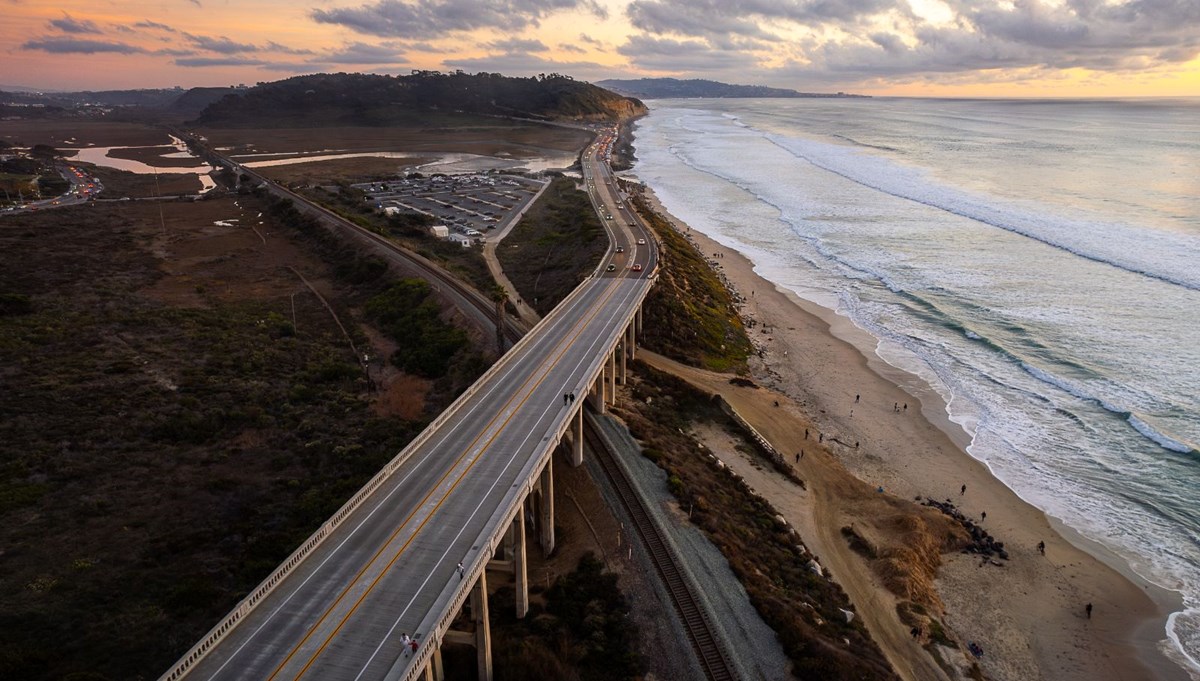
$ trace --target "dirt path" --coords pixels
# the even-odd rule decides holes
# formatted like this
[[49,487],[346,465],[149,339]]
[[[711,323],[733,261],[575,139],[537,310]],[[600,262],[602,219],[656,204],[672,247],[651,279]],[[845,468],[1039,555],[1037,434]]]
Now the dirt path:
[[805,456],[795,465],[808,490],[803,489],[763,466],[760,460],[738,452],[732,447],[714,447],[714,451],[724,450],[725,463],[742,476],[798,530],[804,542],[848,594],[873,637],[900,677],[909,681],[944,680],[950,678],[910,634],[896,613],[897,599],[881,585],[862,559],[849,548],[839,529],[854,522],[856,516],[854,500],[868,498],[877,492],[847,472],[828,450],[815,425],[807,419],[801,408],[787,397],[765,389],[730,385],[730,376],[692,368],[644,350],[638,357],[653,367],[677,376],[708,393],[720,393],[732,407],[780,452],[790,457],[803,450]]

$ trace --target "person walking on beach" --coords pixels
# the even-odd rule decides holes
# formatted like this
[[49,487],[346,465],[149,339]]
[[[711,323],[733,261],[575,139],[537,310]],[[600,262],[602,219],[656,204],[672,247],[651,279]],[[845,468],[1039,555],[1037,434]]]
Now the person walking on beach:
[[986,511],[982,511],[984,512],[981,512],[981,522],[985,521],[986,519]]
[[819,434],[819,443],[823,443],[823,434]]
[[1086,604],[1085,609],[1087,619],[1091,619],[1092,612],[1093,608],[1093,604],[1089,602]]
[[960,496],[965,495],[965,491],[967,486],[963,483],[960,490]]
[[806,428],[805,431],[805,440],[809,439],[809,429]]
[[1045,556],[1045,545],[1044,541],[1039,541],[1037,545],[1037,549],[1041,555]]
[[859,403],[860,399],[860,394],[856,394],[855,401],[855,403]]

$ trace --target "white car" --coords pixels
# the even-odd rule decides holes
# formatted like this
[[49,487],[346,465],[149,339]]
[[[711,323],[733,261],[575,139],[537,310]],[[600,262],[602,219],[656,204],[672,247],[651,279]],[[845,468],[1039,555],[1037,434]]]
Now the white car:
[[638,239],[637,240],[637,244],[640,245],[646,245],[646,241],[644,238],[640,238]]

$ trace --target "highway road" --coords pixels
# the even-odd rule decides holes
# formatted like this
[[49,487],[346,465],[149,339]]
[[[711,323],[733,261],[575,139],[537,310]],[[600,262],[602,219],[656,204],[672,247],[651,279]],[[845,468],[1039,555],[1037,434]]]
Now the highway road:
[[[600,268],[542,322],[385,469],[380,482],[352,512],[340,513],[318,533],[325,538],[301,560],[285,562],[286,573],[252,609],[240,608],[236,625],[218,624],[223,634],[188,671],[187,679],[381,679],[403,673],[408,663],[398,640],[403,632],[425,641],[426,628],[450,615],[491,556],[490,548],[505,528],[580,403],[565,405],[564,394],[587,395],[589,383],[607,360],[651,284],[657,257],[654,244],[635,218],[616,205],[620,197],[607,184],[612,174],[593,147],[584,156],[584,174],[601,179],[593,196],[599,208],[615,217],[607,221],[614,242]],[[467,567],[465,579],[455,567],[460,561]],[[620,265],[607,273],[607,263]]]

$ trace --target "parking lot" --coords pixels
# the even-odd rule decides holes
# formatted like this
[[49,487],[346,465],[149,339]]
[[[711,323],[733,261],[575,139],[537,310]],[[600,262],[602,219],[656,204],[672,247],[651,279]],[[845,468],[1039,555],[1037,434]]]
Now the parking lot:
[[364,191],[379,210],[394,208],[407,212],[416,212],[432,216],[453,233],[474,237],[479,237],[505,223],[525,207],[545,182],[519,176],[492,174],[472,174],[470,175],[414,177],[389,181],[354,185],[358,189]]

